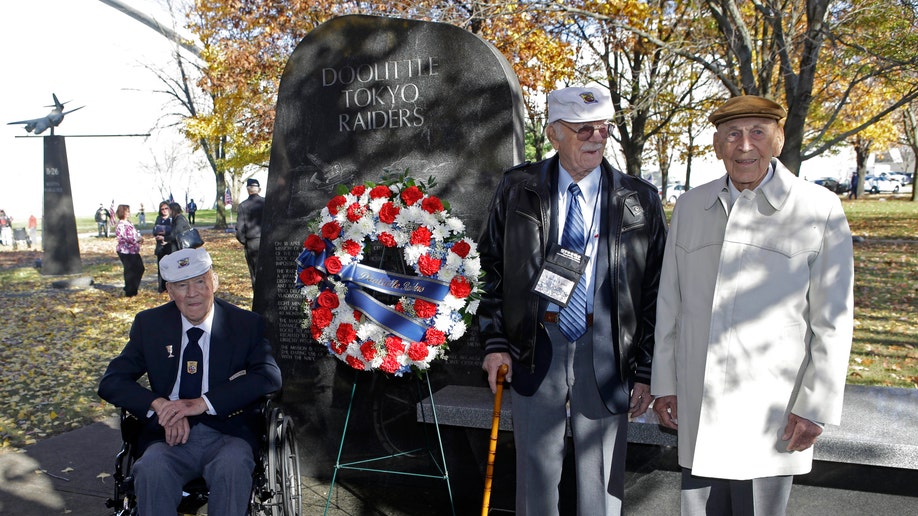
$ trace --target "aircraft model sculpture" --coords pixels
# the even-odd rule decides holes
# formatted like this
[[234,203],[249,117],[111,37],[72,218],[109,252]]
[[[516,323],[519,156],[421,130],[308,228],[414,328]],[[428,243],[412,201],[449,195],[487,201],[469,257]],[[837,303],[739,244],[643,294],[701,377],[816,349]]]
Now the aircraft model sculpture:
[[25,124],[25,130],[31,133],[40,134],[50,127],[52,137],[54,134],[54,127],[58,126],[63,120],[65,115],[82,108],[83,106],[64,112],[64,105],[67,102],[61,103],[53,92],[52,95],[55,104],[45,107],[53,107],[52,111],[45,116],[37,119],[9,122],[8,125],[21,124]]

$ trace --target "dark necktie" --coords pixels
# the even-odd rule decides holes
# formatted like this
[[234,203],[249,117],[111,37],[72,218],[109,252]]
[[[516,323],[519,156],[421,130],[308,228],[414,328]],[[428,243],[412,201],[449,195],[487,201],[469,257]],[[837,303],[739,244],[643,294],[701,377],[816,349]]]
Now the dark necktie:
[[[571,342],[575,341],[586,332],[586,304],[587,300],[585,278],[585,273],[580,279],[566,307],[562,308],[559,315],[559,329]],[[568,189],[571,198],[561,242],[562,247],[582,254],[585,252],[586,242],[584,227],[584,221],[579,201],[581,191],[577,183],[571,183]]]
[[201,396],[202,392],[203,362],[203,352],[198,342],[204,331],[196,327],[192,327],[187,332],[188,338],[188,342],[182,355],[182,365],[179,390],[179,399],[195,399]]

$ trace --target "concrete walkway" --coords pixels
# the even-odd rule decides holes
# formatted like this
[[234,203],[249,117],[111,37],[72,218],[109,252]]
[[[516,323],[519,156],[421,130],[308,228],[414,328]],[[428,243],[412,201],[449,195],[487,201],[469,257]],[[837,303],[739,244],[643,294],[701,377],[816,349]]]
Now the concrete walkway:
[[[0,514],[45,516],[54,514],[99,515],[112,514],[105,506],[105,500],[112,495],[114,456],[121,444],[116,420],[94,424],[38,442],[20,453],[10,452],[0,453]],[[796,478],[787,514],[803,516],[918,515],[918,471],[817,462],[813,473]],[[448,497],[444,481],[344,471],[336,483],[329,515],[380,515],[403,516],[449,514]],[[625,506],[627,515],[679,515],[679,476],[674,450],[645,445],[630,445]],[[513,494],[512,447],[503,439],[498,455],[492,498],[492,515],[512,514]],[[480,514],[481,493],[476,486],[462,485],[469,472],[450,472],[457,515]],[[303,478],[304,515],[320,515],[324,512],[329,479]],[[570,499],[571,486],[564,484],[565,499]],[[564,513],[570,513],[569,507],[562,507]]]

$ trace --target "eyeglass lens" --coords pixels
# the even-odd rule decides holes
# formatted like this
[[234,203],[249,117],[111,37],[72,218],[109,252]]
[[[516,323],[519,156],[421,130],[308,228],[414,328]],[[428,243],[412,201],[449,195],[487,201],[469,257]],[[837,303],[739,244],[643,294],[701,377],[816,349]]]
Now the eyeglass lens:
[[574,131],[578,140],[582,141],[586,141],[590,139],[595,131],[599,132],[600,136],[604,139],[608,138],[610,131],[610,124],[606,123],[598,126],[585,125],[577,129],[569,127],[572,131]]

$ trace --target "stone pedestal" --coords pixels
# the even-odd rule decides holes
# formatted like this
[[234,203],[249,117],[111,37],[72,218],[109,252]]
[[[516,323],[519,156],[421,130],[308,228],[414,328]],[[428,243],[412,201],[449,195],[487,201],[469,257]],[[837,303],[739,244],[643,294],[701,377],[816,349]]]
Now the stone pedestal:
[[41,275],[63,275],[78,274],[82,272],[82,266],[73,205],[71,186],[65,141],[64,136],[44,136],[44,191],[42,225],[42,243],[43,251]]

